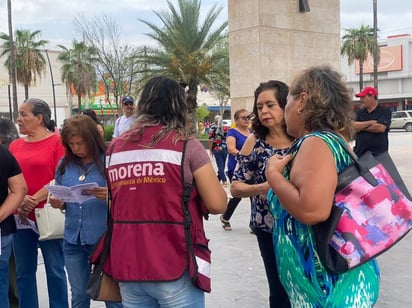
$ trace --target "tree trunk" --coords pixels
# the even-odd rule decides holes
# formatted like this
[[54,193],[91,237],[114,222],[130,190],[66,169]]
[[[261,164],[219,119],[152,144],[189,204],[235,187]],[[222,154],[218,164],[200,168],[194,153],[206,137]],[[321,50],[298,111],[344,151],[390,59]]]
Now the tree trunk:
[[81,96],[79,93],[77,97],[78,97],[78,114],[81,114],[82,109],[81,108]]
[[24,86],[25,96],[25,100],[28,100],[29,98],[29,85],[25,84]]
[[10,50],[10,66],[9,70],[11,70],[10,74],[13,92],[13,118],[15,122],[16,122],[18,114],[18,105],[17,92],[16,69],[16,58],[15,51],[13,34],[12,17],[12,11],[11,0],[7,0],[8,14],[8,23]]
[[188,87],[187,97],[188,103],[189,113],[195,113],[197,108],[197,97],[198,87],[199,83],[197,79],[193,78],[189,80]]
[[363,87],[363,61],[359,61],[359,72],[360,70],[359,82],[360,90],[358,91],[362,91]]

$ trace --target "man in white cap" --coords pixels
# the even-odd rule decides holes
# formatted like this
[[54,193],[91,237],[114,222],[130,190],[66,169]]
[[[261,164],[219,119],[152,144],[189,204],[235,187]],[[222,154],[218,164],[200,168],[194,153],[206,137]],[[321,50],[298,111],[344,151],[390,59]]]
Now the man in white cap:
[[122,99],[122,103],[123,115],[116,120],[113,134],[113,138],[117,138],[130,128],[134,122],[136,118],[134,114],[134,100],[132,96],[124,96]]
[[378,104],[377,97],[379,92],[373,87],[368,87],[370,86],[364,88],[361,92],[356,94],[356,98],[358,96],[363,107],[356,112],[356,120],[352,123],[357,133],[356,136],[356,142],[354,150],[355,154],[359,157],[366,152],[369,151],[374,155],[378,155],[384,152],[388,151],[388,134],[391,121],[391,110]]

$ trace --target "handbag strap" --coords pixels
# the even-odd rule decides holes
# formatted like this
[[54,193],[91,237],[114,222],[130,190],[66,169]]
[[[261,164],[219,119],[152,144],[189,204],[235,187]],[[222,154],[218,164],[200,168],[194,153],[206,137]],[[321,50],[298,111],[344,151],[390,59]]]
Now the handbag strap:
[[[334,132],[329,130],[327,130],[323,132],[328,132],[340,145],[345,152],[349,155],[351,159],[353,164],[357,169],[359,173],[359,175],[363,177],[367,182],[373,186],[376,186],[378,183],[376,179],[370,171],[370,166],[371,165],[362,163],[360,159],[351,151],[349,149],[346,143],[347,142],[344,142],[343,138]],[[373,157],[373,156],[369,151],[365,154]]]
[[[377,182],[375,178],[371,173],[368,166],[360,162],[359,158],[351,151],[349,149],[346,143],[341,136],[330,130],[326,130],[323,132],[328,132],[340,145],[345,152],[350,156],[354,166],[358,169],[360,175],[365,178],[365,180],[369,182],[371,185],[376,186]],[[367,155],[373,155],[369,153],[368,153]]]
[[[107,207],[107,226],[106,233],[103,246],[102,254],[100,260],[100,264],[102,264],[103,265],[106,260],[110,250],[110,245],[112,236],[113,226],[113,218],[111,214],[111,208],[109,205],[112,199],[112,195],[111,190],[109,185],[107,185],[108,190]],[[109,165],[110,163],[111,155],[112,155],[116,141],[110,145],[109,152]],[[105,170],[107,170],[106,165],[106,158],[107,156],[105,154],[104,162]],[[107,179],[107,175],[106,173],[106,177]]]

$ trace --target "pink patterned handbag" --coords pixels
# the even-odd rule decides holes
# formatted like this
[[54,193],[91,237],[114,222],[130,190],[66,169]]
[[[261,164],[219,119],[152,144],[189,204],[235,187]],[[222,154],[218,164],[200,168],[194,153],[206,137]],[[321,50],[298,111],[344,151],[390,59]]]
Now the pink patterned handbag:
[[352,158],[353,164],[340,172],[337,188],[335,194],[335,201],[329,220],[313,226],[319,256],[326,269],[332,273],[342,273],[362,264],[368,261],[389,249],[407,234],[412,227],[412,206],[411,197],[392,160],[387,152],[375,157],[369,151],[359,158],[353,155],[341,138],[333,134],[340,144]]

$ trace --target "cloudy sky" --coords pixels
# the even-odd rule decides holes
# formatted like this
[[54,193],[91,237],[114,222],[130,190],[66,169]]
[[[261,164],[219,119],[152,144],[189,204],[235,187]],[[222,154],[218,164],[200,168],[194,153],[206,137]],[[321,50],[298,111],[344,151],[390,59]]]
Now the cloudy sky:
[[[145,35],[149,30],[138,18],[158,23],[158,18],[153,14],[153,10],[158,11],[163,9],[167,10],[166,0],[96,0],[92,1],[76,0],[37,0],[33,1],[23,0],[12,0],[13,14],[13,24],[15,29],[41,30],[42,38],[49,41],[49,49],[57,48],[57,44],[70,46],[73,39],[77,38],[73,28],[73,16],[97,16],[108,15],[114,19],[122,31],[122,41],[128,44],[139,46],[146,44],[149,39]],[[404,33],[412,34],[412,0],[378,0],[378,27],[380,31],[379,37],[384,38],[389,35]],[[341,0],[341,29],[358,27],[362,24],[373,26],[373,0]],[[207,11],[216,3],[223,7],[219,21],[222,22],[227,19],[227,0],[202,0],[202,10]],[[1,0],[0,5],[0,32],[8,33],[7,22],[7,0]],[[177,3],[177,0],[171,0],[172,3]],[[241,2],[250,0],[237,0]]]

